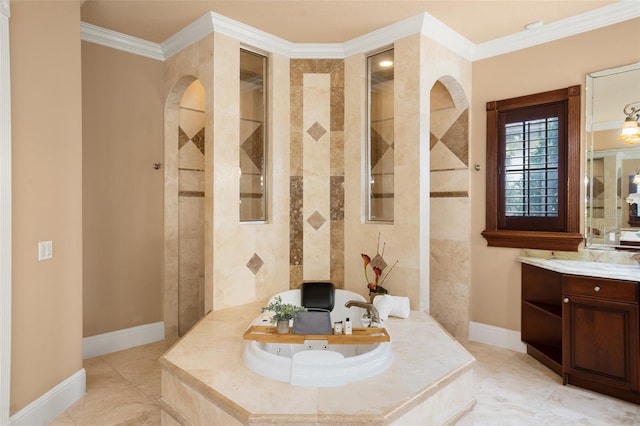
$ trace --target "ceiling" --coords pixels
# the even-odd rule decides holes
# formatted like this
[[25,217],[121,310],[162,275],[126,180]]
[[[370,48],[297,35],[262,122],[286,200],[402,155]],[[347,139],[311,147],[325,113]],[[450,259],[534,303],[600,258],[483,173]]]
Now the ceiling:
[[523,31],[526,24],[541,21],[547,24],[615,3],[617,0],[573,0],[569,1],[533,0],[439,0],[390,0],[291,0],[285,1],[253,0],[84,0],[81,11],[81,21],[156,43],[160,43],[203,15],[211,11],[296,43],[341,43],[407,18],[427,12],[472,42],[477,44]]

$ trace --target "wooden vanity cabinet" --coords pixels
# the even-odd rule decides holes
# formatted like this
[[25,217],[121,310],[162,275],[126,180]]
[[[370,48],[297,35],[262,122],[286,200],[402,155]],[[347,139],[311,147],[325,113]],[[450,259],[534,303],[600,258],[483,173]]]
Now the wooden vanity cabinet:
[[640,404],[640,352],[638,290],[638,283],[627,281],[563,274],[523,263],[522,268],[522,340],[526,345],[529,354],[563,377],[563,382]]
[[607,279],[564,275],[563,280],[563,384],[571,384],[634,402],[640,403],[638,368],[639,360],[639,342],[638,329],[639,315],[636,283]]
[[527,353],[558,374],[562,376],[562,275],[556,272],[522,263],[522,290],[521,339],[527,346]]

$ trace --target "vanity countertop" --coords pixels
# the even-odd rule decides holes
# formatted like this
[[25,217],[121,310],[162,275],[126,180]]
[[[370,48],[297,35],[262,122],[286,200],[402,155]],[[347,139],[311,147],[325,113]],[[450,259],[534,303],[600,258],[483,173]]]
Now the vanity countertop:
[[565,274],[624,280],[636,282],[640,282],[640,265],[628,265],[609,263],[588,261],[576,260],[552,259],[528,257],[518,257],[520,262]]

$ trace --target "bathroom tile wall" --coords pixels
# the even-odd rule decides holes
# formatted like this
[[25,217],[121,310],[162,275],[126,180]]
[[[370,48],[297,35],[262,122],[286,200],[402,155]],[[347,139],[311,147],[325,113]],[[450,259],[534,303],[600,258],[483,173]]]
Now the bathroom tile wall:
[[367,222],[365,216],[365,187],[368,183],[364,180],[365,154],[365,135],[366,75],[366,55],[360,54],[345,59],[345,208],[345,288],[366,295],[368,291],[363,271],[361,252],[375,257],[378,239],[385,245],[384,258],[387,264],[392,265],[398,259],[398,264],[390,273],[384,285],[392,295],[409,297],[412,309],[428,309],[428,287],[429,283],[428,256],[428,232],[420,232],[429,228],[428,204],[422,200],[428,200],[428,170],[422,170],[420,165],[428,161],[427,137],[428,115],[420,113],[420,106],[428,104],[428,93],[421,89],[424,85],[421,69],[421,39],[418,34],[394,42],[394,126],[393,130],[394,158],[394,222]]
[[[181,244],[180,237],[189,235],[188,224],[200,227],[202,237],[210,230],[210,221],[205,220],[210,212],[206,195],[206,175],[202,170],[207,169],[208,156],[203,155],[211,152],[212,124],[211,110],[212,74],[205,71],[211,69],[212,37],[208,37],[176,54],[165,62],[165,88],[166,92],[164,158],[165,189],[164,240],[165,263],[164,280],[164,313],[165,335],[169,337],[178,336],[181,312],[179,300],[186,295],[179,285],[181,279],[190,279],[202,273],[201,267],[180,265],[180,250],[199,251],[205,275],[207,269],[204,255],[210,250],[210,240],[203,238],[201,245],[191,238],[190,244],[185,241]],[[187,112],[183,110],[183,118],[188,117],[184,124],[180,122],[181,111],[180,104],[189,87],[197,78],[204,93],[204,105],[201,98],[196,109],[205,113],[194,111]],[[202,312],[208,312],[211,308],[211,283],[205,279],[198,293],[198,298],[203,301]],[[200,216],[194,221],[181,221],[180,216],[190,211]],[[182,329],[189,323],[183,320]],[[185,271],[189,271],[189,278],[185,277]],[[195,291],[187,292],[195,296]],[[185,127],[180,131],[181,123]]]
[[187,89],[180,103],[178,135],[178,172],[179,236],[178,247],[179,266],[178,301],[178,334],[182,335],[192,327],[204,314],[204,156],[205,148],[204,137],[205,133],[204,120],[204,90],[197,79]]
[[[205,91],[204,134],[204,182],[203,215],[204,237],[204,312],[242,304],[262,299],[289,288],[288,276],[289,166],[289,59],[276,55],[270,55],[269,60],[271,98],[269,109],[268,161],[270,202],[267,222],[259,224],[240,224],[238,204],[240,190],[238,173],[240,156],[239,80],[228,76],[239,75],[239,41],[215,32],[165,61],[165,81],[168,101],[165,116],[165,327],[167,336],[177,335],[178,321],[179,238],[178,165],[178,144],[176,140],[179,116],[177,105],[188,85],[197,77]],[[213,75],[225,75],[224,79],[214,79]]]
[[[367,97],[362,77],[365,73],[365,55],[355,55],[345,60],[345,241],[345,287],[363,294],[366,290],[359,253],[375,254],[378,235],[386,244],[384,257],[387,263],[399,262],[384,285],[392,294],[409,297],[412,309],[447,311],[452,323],[466,325],[455,328],[466,328],[469,316],[469,292],[468,269],[469,261],[468,168],[469,158],[464,150],[468,140],[465,131],[471,80],[471,63],[425,36],[415,35],[394,42],[395,69],[394,142],[394,223],[367,223],[363,216],[364,209],[362,169],[364,163],[363,132],[364,114],[361,107]],[[443,113],[449,120],[439,120],[438,114],[431,115],[428,107],[431,88],[441,80],[456,103],[456,113]],[[445,156],[439,146],[432,150],[430,131],[446,142]],[[435,164],[437,170],[450,168],[452,161],[458,170],[449,170],[445,176],[430,172],[428,165]],[[430,273],[441,273],[442,287],[431,292],[434,280]],[[431,191],[438,193],[430,206]],[[439,262],[434,268],[429,267],[432,262]]]
[[270,88],[268,135],[269,146],[268,153],[269,197],[271,201],[268,210],[266,223],[240,223],[238,204],[239,196],[240,121],[239,104],[239,41],[216,32],[213,37],[213,62],[212,75],[226,78],[214,78],[212,96],[213,136],[211,166],[211,218],[212,228],[210,236],[212,242],[211,255],[204,261],[212,265],[211,281],[213,306],[214,310],[245,304],[266,298],[289,288],[287,256],[288,250],[289,196],[288,192],[289,162],[282,160],[289,158],[289,134],[283,130],[288,129],[289,115],[289,60],[274,54],[269,56]]
[[344,286],[344,115],[344,64],[342,60],[290,60],[291,88],[291,175],[289,179],[290,193],[290,288],[298,288],[303,280],[331,280],[339,289]]
[[[216,32],[172,57],[166,62],[167,90],[178,86],[184,76],[199,77],[205,89],[205,177],[204,181],[205,275],[204,312],[263,299],[287,288],[296,288],[304,279],[331,279],[337,286],[366,294],[360,252],[374,255],[378,236],[386,243],[385,260],[390,264],[400,260],[386,283],[392,294],[410,297],[412,309],[429,309],[429,296],[429,228],[429,170],[421,165],[429,163],[429,115],[420,109],[428,103],[429,90],[441,76],[462,82],[457,90],[463,93],[469,90],[470,65],[456,55],[426,37],[414,35],[394,43],[396,58],[396,95],[394,113],[395,217],[393,223],[365,223],[363,216],[363,137],[364,67],[365,57],[361,54],[342,60],[294,60],[270,54],[271,95],[268,126],[269,138],[270,201],[267,224],[240,224],[237,205],[239,193],[238,173],[239,151],[239,139],[238,82],[228,78],[214,80],[213,75],[237,75],[239,42]],[[170,307],[176,297],[169,281],[165,298]],[[164,248],[173,249],[171,231]],[[460,258],[446,259],[449,264],[460,265]],[[169,279],[174,267],[169,259],[167,268]],[[452,202],[456,203],[460,197],[440,197]],[[166,182],[170,185],[174,179],[168,175]],[[172,115],[167,111],[169,129]],[[460,206],[454,205],[453,212],[459,212]],[[449,177],[460,179],[455,171]],[[168,199],[168,211],[174,204]]]
[[431,90],[430,173],[431,178],[430,195],[431,222],[430,229],[430,296],[431,314],[455,337],[466,339],[468,335],[469,307],[470,258],[469,253],[469,210],[468,109],[465,102],[462,107],[457,107],[445,85],[437,81]]

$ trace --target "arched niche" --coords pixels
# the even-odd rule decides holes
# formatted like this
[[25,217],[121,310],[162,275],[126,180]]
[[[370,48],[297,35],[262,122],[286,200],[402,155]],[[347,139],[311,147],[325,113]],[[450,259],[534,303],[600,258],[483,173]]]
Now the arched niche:
[[430,90],[430,262],[430,312],[451,334],[460,339],[468,338],[470,295],[470,242],[469,161],[469,104],[462,87],[453,77],[445,76],[437,80]]
[[205,130],[205,91],[198,79],[193,76],[184,76],[175,83],[168,93],[165,105],[165,151],[164,162],[165,184],[164,243],[165,255],[164,294],[164,313],[165,335],[170,336],[182,335],[205,313],[204,292],[204,218]]

